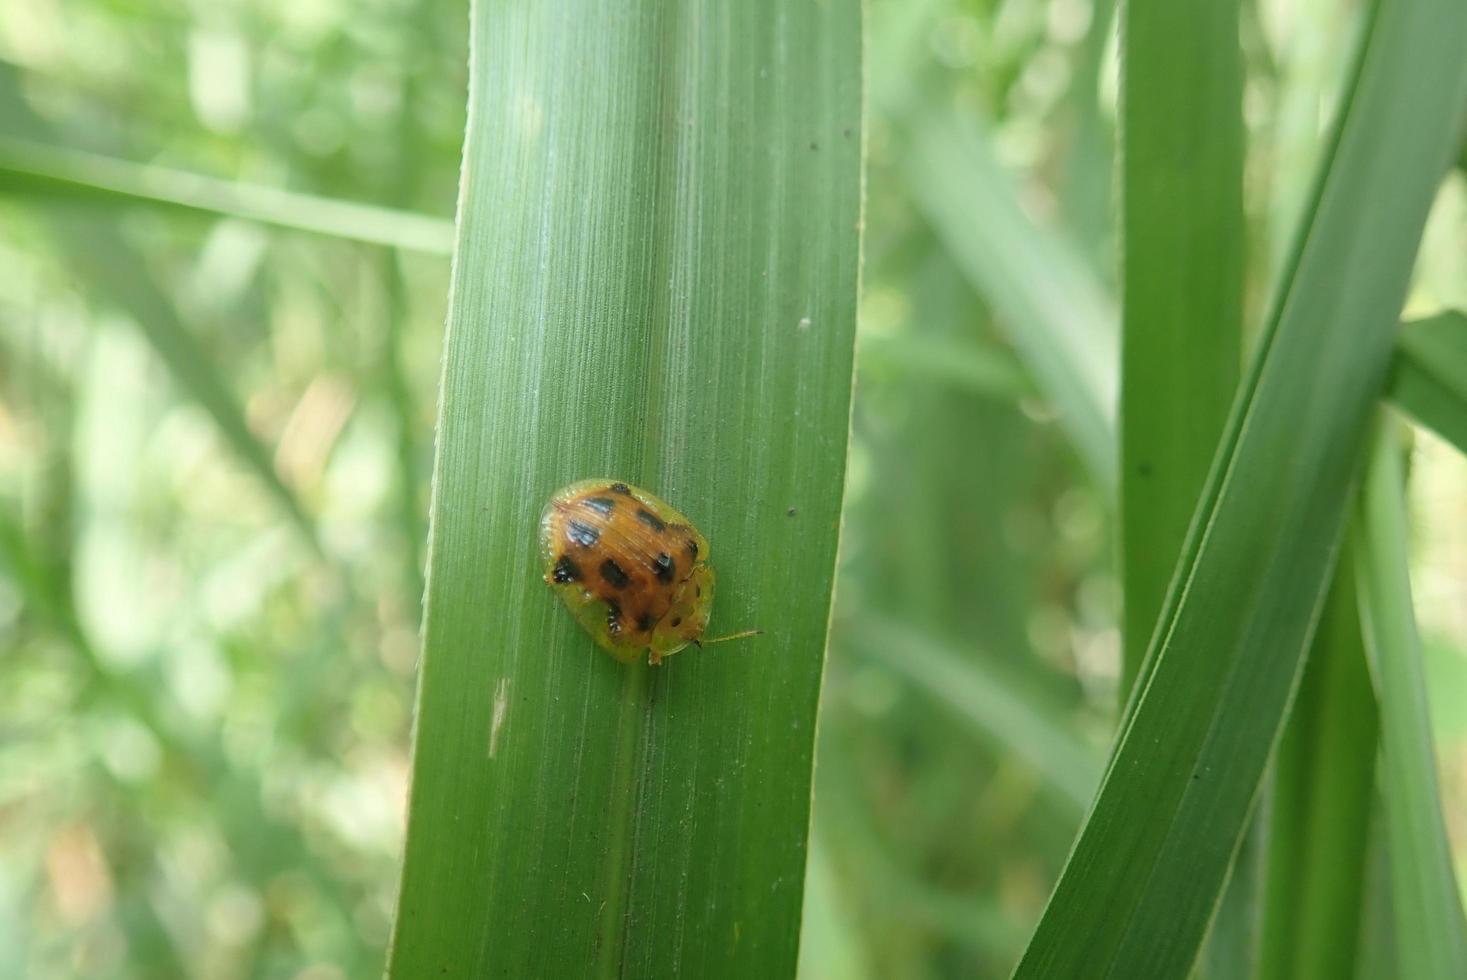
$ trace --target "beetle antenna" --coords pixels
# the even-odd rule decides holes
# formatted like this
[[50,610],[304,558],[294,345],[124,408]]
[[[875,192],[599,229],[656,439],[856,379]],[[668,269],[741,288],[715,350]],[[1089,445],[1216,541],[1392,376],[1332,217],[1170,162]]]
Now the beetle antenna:
[[765,632],[761,629],[751,629],[711,639],[706,639],[697,643],[700,648],[704,646],[727,641],[741,639],[761,635]]

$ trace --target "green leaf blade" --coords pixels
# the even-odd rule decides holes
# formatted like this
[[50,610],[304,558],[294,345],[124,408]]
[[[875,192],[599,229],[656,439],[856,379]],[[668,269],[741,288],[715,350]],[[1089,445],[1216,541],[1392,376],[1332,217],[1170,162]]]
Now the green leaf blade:
[[[390,975],[654,976],[780,976],[794,971],[808,823],[812,738],[828,616],[849,416],[860,194],[859,10],[856,6],[608,7],[590,2],[519,6],[474,5],[470,111],[438,438],[424,643],[408,839]],[[559,486],[594,475],[628,480],[667,498],[705,532],[720,579],[711,632],[763,627],[763,637],[678,655],[659,668],[620,665],[595,648],[541,582],[534,540],[539,509]]]
[[1260,980],[1305,980],[1349,976],[1358,956],[1370,849],[1370,819],[1375,797],[1375,756],[1379,718],[1367,671],[1353,571],[1343,564],[1337,570],[1289,719],[1275,755],[1273,793],[1267,813],[1268,857],[1257,971]]
[[1122,31],[1123,254],[1120,434],[1121,553],[1124,588],[1122,697],[1126,695],[1138,673],[1233,397],[1239,375],[1245,230],[1243,208],[1242,56],[1238,38],[1239,5],[1235,2],[1172,3],[1130,2]]
[[1467,454],[1467,314],[1450,310],[1435,317],[1403,323],[1401,330],[1396,360],[1389,384],[1389,396],[1399,406],[1461,451]]
[[213,178],[159,166],[137,163],[28,140],[0,136],[0,194],[20,198],[33,197],[105,203],[142,203],[177,212],[241,218],[271,226],[435,254],[447,254],[451,244],[451,223],[441,218],[348,201]]
[[1409,540],[1400,445],[1388,420],[1372,454],[1360,503],[1360,525],[1355,557],[1364,635],[1381,714],[1381,783],[1390,860],[1400,974],[1424,980],[1446,980],[1467,975],[1467,927],[1442,814],[1419,637],[1416,628],[1409,578]]
[[1156,634],[1135,712],[1123,732],[1101,791],[1017,976],[1183,976],[1191,966],[1240,837],[1324,596],[1370,411],[1382,386],[1420,232],[1437,183],[1453,149],[1452,130],[1467,103],[1467,65],[1459,55],[1467,39],[1467,8],[1447,1],[1411,5],[1376,4],[1370,13],[1360,61],[1299,244],[1226,431]]

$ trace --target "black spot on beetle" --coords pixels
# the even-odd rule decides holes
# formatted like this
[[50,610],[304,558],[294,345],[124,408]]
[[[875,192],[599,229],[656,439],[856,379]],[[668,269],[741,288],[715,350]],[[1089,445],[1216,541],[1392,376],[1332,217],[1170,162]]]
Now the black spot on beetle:
[[699,553],[699,549],[696,541],[690,540],[687,547],[691,557],[695,562]]
[[611,492],[624,495],[630,495],[630,489],[627,484],[620,482],[614,483],[608,488]]
[[674,617],[671,621],[671,626],[675,628],[681,625],[682,621],[681,617]]
[[645,509],[639,509],[636,516],[640,521],[659,534],[665,532],[666,526],[664,522],[654,514]]
[[695,597],[700,598],[702,595],[701,586],[695,586]]
[[580,570],[576,563],[567,555],[562,555],[555,564],[552,575],[553,581],[558,584],[565,584],[579,580],[581,576]]
[[666,552],[658,554],[652,563],[654,572],[659,581],[665,584],[673,583],[676,569],[675,561]]
[[649,613],[644,613],[638,618],[637,625],[637,629],[642,632],[646,632],[652,629],[656,624],[655,618]]
[[615,589],[624,589],[630,582],[628,575],[615,560],[608,558],[602,562],[599,569],[601,577]]
[[608,607],[607,614],[607,623],[609,632],[614,636],[619,635],[622,629],[620,620],[621,614],[621,610],[619,605],[616,601],[612,600],[607,603]]
[[569,520],[567,527],[567,535],[573,543],[588,548],[596,544],[599,539],[599,531],[590,525],[577,520]]
[[584,500],[585,506],[595,511],[604,516],[609,516],[612,512],[615,506],[615,501],[608,497],[592,497]]

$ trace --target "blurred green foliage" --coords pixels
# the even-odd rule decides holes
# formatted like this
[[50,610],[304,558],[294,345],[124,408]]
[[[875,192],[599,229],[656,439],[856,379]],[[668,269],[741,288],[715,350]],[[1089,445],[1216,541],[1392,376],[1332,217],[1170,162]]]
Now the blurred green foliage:
[[[438,352],[446,290],[446,261],[215,216],[182,215],[51,191],[45,198],[0,176],[0,290],[0,719],[0,976],[363,976],[379,973],[390,922],[401,833]],[[313,195],[447,216],[454,200],[462,135],[466,12],[454,4],[196,4],[45,1],[8,8],[0,21],[0,130],[10,137]]]
[[[448,269],[444,258],[218,215],[180,214],[0,173],[0,976],[339,978],[376,975],[384,958],[401,844],[434,405]],[[975,203],[1005,193],[1034,225],[1002,231],[1057,241],[1101,289],[1113,291],[1114,10],[1109,0],[872,0],[867,17],[869,136],[859,371],[835,620],[817,750],[814,843],[802,969],[811,977],[1000,976],[1016,961],[1065,858],[1086,801],[1073,787],[1098,770],[1115,716],[1119,638],[1112,501],[1023,353],[1022,307],[975,275],[954,223],[992,232]],[[441,218],[454,210],[466,82],[467,6],[395,0],[184,4],[171,0],[27,0],[0,15],[0,133],[25,140],[297,194],[302,205],[345,200]],[[1348,49],[1354,4],[1260,0],[1244,7],[1250,323],[1287,243]],[[1447,816],[1459,870],[1467,853],[1467,723],[1453,691],[1467,690],[1467,549],[1463,461],[1426,439],[1415,463],[1421,618]],[[913,187],[914,119],[960,117],[1007,174],[1002,186],[957,187],[939,215],[929,187]],[[1447,178],[1429,224],[1408,313],[1467,306],[1467,176]],[[918,670],[868,641],[893,632],[924,652]],[[1033,746],[1068,745],[1079,760],[1073,768],[1035,766]],[[962,676],[995,698],[940,697],[944,676]],[[1113,364],[1085,363],[1103,382]]]

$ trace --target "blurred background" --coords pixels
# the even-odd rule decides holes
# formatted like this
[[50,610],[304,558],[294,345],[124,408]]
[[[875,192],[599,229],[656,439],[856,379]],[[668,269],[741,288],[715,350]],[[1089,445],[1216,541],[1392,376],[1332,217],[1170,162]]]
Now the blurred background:
[[[389,934],[403,824],[436,388],[466,88],[467,4],[328,0],[23,0],[0,13],[0,977],[284,977],[319,980],[379,975]],[[1044,904],[1100,772],[1116,710],[1118,646],[1113,514],[1008,340],[1026,329],[1021,280],[1064,305],[1113,387],[1116,316],[1113,164],[1116,88],[1114,0],[870,0],[867,31],[868,173],[857,386],[841,564],[817,755],[815,813],[801,965],[805,977],[1006,976]],[[1332,0],[1246,0],[1250,322],[1257,323],[1308,183],[1355,32],[1357,4]],[[1415,579],[1447,813],[1461,880],[1467,870],[1467,462],[1422,432],[1414,447]],[[1467,307],[1467,181],[1460,170],[1444,182],[1427,229],[1408,313]]]

